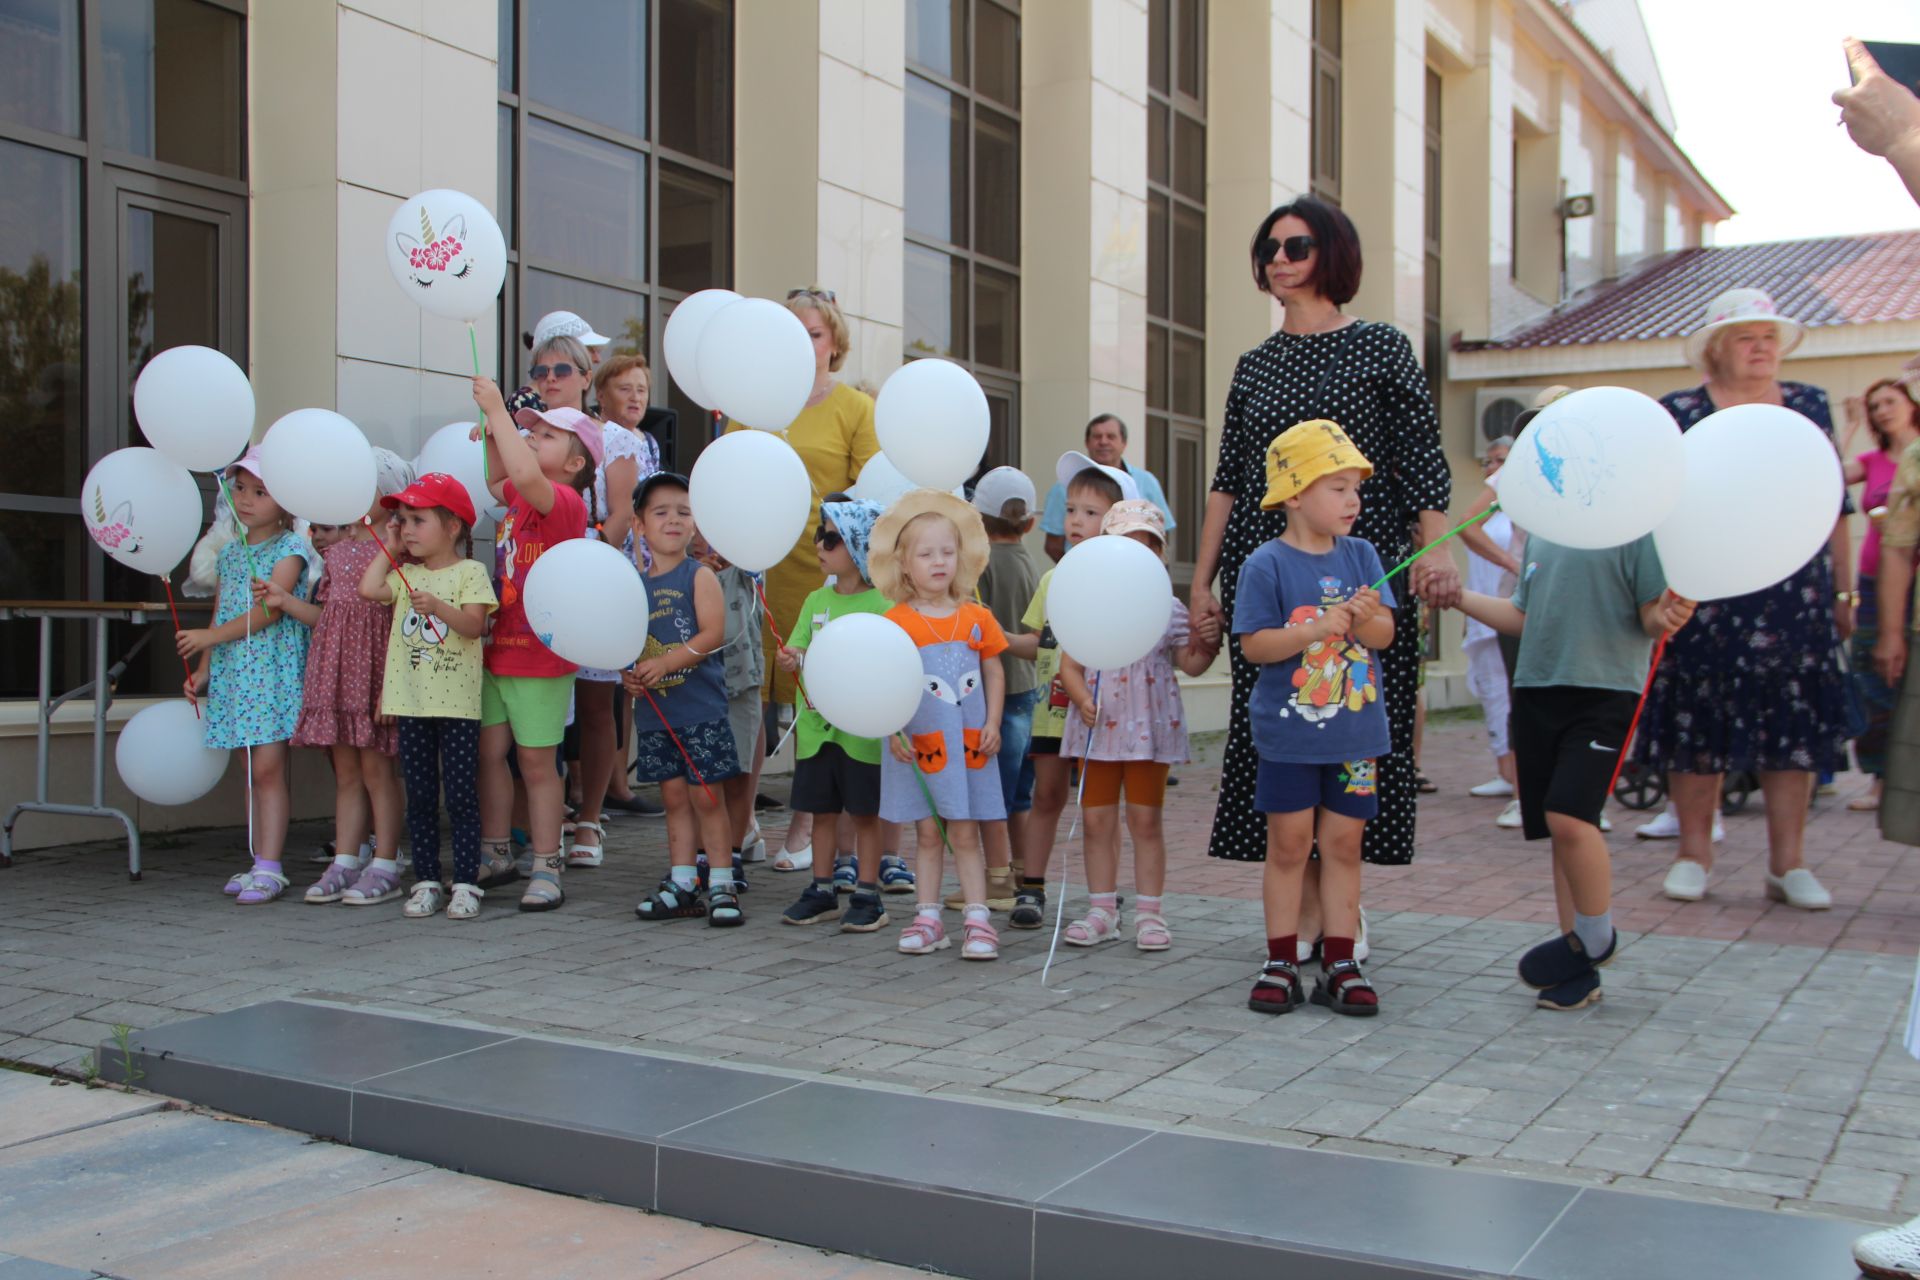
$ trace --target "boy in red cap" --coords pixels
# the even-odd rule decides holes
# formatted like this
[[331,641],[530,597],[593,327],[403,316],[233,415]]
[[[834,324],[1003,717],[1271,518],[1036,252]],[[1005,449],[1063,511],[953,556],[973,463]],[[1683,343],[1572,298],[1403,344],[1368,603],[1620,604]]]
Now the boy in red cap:
[[[480,818],[476,782],[481,710],[482,646],[487,617],[497,603],[485,566],[461,555],[476,514],[463,484],[445,473],[427,473],[399,493],[379,499],[393,515],[386,527],[386,555],[371,561],[358,586],[363,599],[393,605],[380,711],[397,719],[408,828],[416,884],[403,912],[420,919],[445,909],[453,920],[473,919],[479,912]],[[455,870],[450,886],[444,881],[439,857],[439,815],[443,782],[453,839]],[[403,555],[417,562],[402,570],[397,564]]]

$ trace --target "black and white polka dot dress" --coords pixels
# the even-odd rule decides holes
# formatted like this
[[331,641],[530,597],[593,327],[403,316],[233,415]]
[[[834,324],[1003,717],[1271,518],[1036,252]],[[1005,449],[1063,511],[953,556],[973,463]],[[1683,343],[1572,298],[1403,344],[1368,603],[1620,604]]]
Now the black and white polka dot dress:
[[[1217,594],[1231,624],[1240,569],[1253,550],[1285,529],[1285,513],[1259,510],[1266,488],[1264,453],[1275,436],[1300,421],[1323,417],[1339,423],[1376,469],[1361,488],[1362,508],[1352,533],[1371,541],[1389,569],[1411,553],[1410,527],[1420,510],[1444,511],[1450,502],[1451,480],[1426,379],[1404,334],[1388,323],[1359,323],[1329,332],[1301,335],[1278,332],[1240,358],[1230,387],[1213,491],[1234,496],[1219,562]],[[1375,864],[1405,864],[1414,857],[1416,786],[1411,750],[1418,672],[1418,629],[1402,609],[1392,647],[1381,655],[1381,674],[1393,749],[1378,765],[1379,816],[1367,826],[1362,857]],[[1231,644],[1232,694],[1229,734],[1209,852],[1214,857],[1255,862],[1265,859],[1266,819],[1253,805],[1257,757],[1250,734],[1249,701],[1258,670]]]

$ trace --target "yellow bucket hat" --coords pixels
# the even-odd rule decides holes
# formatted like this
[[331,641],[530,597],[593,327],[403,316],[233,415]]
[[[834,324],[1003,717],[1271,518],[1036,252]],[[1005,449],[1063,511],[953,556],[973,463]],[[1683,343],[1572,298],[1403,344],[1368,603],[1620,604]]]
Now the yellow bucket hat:
[[1335,472],[1352,469],[1360,470],[1363,480],[1372,475],[1373,467],[1338,424],[1326,419],[1316,419],[1299,423],[1277,436],[1269,445],[1266,455],[1267,490],[1261,504],[1263,511],[1279,508],[1287,499],[1300,493],[1317,480]]

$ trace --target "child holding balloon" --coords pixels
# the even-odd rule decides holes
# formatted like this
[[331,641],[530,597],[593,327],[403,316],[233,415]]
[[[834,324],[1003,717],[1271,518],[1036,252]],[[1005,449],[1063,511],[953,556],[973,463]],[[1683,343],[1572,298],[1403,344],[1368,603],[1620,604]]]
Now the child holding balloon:
[[241,536],[234,538],[226,529],[210,530],[202,544],[224,543],[217,552],[218,593],[213,627],[178,631],[175,647],[182,658],[196,663],[184,690],[191,699],[204,691],[207,747],[249,749],[249,832],[253,867],[230,878],[223,891],[244,906],[276,901],[290,884],[282,862],[290,812],[289,745],[300,715],[309,633],[305,624],[256,603],[254,587],[258,574],[287,594],[305,600],[303,576],[313,556],[310,545],[293,530],[293,517],[275,502],[263,483],[257,447],[227,468],[225,481]]
[[[398,721],[398,747],[406,781],[406,814],[416,883],[402,911],[409,918],[426,918],[445,908],[449,920],[471,920],[480,909],[481,815],[476,786],[483,684],[482,635],[497,600],[485,568],[461,550],[476,515],[469,494],[458,480],[443,473],[428,473],[396,494],[379,500],[391,518],[386,524],[386,553],[368,563],[358,582],[358,596],[376,606],[389,606],[383,638],[384,677],[381,710]],[[454,874],[450,885],[442,880],[439,823],[443,786],[454,851]],[[372,897],[357,880],[346,901]],[[395,567],[402,555],[414,561],[405,571]]]
[[644,575],[650,606],[648,637],[639,661],[623,674],[627,692],[641,700],[635,707],[635,771],[638,781],[660,783],[665,806],[671,869],[654,893],[635,906],[638,919],[652,921],[705,917],[711,927],[733,927],[745,923],[732,864],[711,867],[706,893],[700,890],[696,845],[716,850],[731,848],[732,820],[716,786],[742,772],[729,718],[721,651],[726,627],[726,607],[718,576],[687,553],[695,530],[687,479],[674,473],[656,471],[634,490],[637,527],[651,553],[651,569]]
[[576,668],[542,644],[529,621],[522,598],[527,572],[550,545],[585,534],[587,511],[585,497],[602,457],[600,424],[575,409],[521,410],[510,419],[498,387],[490,378],[473,378],[474,401],[484,412],[485,461],[493,498],[508,507],[495,536],[499,604],[486,645],[482,691],[480,758],[482,838],[490,870],[512,861],[510,829],[513,787],[506,756],[514,751],[526,792],[534,864],[519,905],[522,911],[552,911],[565,901],[561,885],[564,794],[554,754],[564,735]]
[[1310,999],[1348,1017],[1377,1015],[1379,998],[1354,957],[1361,879],[1361,842],[1366,822],[1378,813],[1374,761],[1391,750],[1389,727],[1379,692],[1376,652],[1392,644],[1394,601],[1375,547],[1348,534],[1360,512],[1359,487],[1374,469],[1336,423],[1312,419],[1276,436],[1267,451],[1264,511],[1285,507],[1287,523],[1281,536],[1258,547],[1241,567],[1233,626],[1246,659],[1262,667],[1249,703],[1259,761],[1254,803],[1268,818],[1263,894],[1269,958],[1248,998],[1251,1010],[1285,1014],[1306,1003],[1298,968],[1298,926],[1307,861],[1317,843],[1321,861],[1322,967]]
[[309,602],[267,580],[254,583],[255,598],[270,610],[283,612],[312,629],[301,711],[291,742],[295,747],[318,747],[328,752],[336,788],[334,857],[303,898],[310,904],[373,905],[397,897],[401,796],[392,766],[399,742],[391,717],[380,714],[388,625],[385,611],[361,598],[357,586],[371,563],[386,563],[370,522],[375,513],[384,521],[381,498],[404,489],[414,479],[411,466],[387,449],[375,449],[376,495],[365,522],[336,526],[313,526],[314,531],[340,530],[321,553],[324,566]]
[[[1191,632],[1187,608],[1176,597],[1163,640],[1149,654],[1127,667],[1090,673],[1069,654],[1061,654],[1061,680],[1074,707],[1060,751],[1061,758],[1081,757],[1085,774],[1080,802],[1085,825],[1086,873],[1091,902],[1087,915],[1064,930],[1067,944],[1089,948],[1120,937],[1121,917],[1117,894],[1120,850],[1120,797],[1125,790],[1127,827],[1134,845],[1135,945],[1141,951],[1163,951],[1173,944],[1161,907],[1167,866],[1162,814],[1169,768],[1188,759],[1188,736],[1175,667],[1193,677],[1204,673],[1218,654],[1218,621],[1210,616]],[[1165,556],[1165,516],[1152,500],[1133,499],[1116,503],[1103,517],[1102,535],[1129,537]]]
[[[1046,606],[1053,569],[1043,574],[1021,623],[1026,631],[1008,641],[1012,655],[1035,659],[1038,696],[1032,708],[1030,754],[1035,770],[1031,810],[1025,824],[1022,874],[1008,922],[1013,928],[1039,929],[1044,921],[1045,881],[1060,820],[1070,793],[1070,764],[1059,755],[1071,705],[1059,676],[1060,650],[1047,623]],[[1118,502],[1141,497],[1136,483],[1126,471],[1094,463],[1084,452],[1069,451],[1057,461],[1056,477],[1066,490],[1065,535],[1069,548],[1097,534],[1108,511]]]
[[942,919],[943,844],[951,846],[964,899],[962,958],[983,961],[998,958],[998,935],[990,923],[980,823],[1004,819],[1006,811],[996,764],[1005,680],[998,658],[1009,644],[990,610],[972,599],[990,553],[982,518],[972,506],[951,494],[922,489],[904,495],[874,524],[868,563],[876,587],[896,604],[887,614],[918,646],[926,679],[918,710],[882,760],[880,817],[890,822],[917,822],[918,852],[916,875],[922,899],[897,944],[903,954],[926,954],[949,947]]
[[[839,919],[842,932],[875,932],[889,923],[878,880],[882,853],[880,743],[836,729],[807,699],[804,680],[800,681],[795,738],[795,760],[790,805],[795,813],[812,815],[816,831],[833,832],[839,814],[848,814],[854,827],[857,868],[853,893],[843,914],[835,879],[836,866],[815,865],[812,882],[782,915],[784,925],[810,925]],[[817,633],[837,618],[858,613],[886,614],[893,603],[870,584],[869,540],[883,509],[877,504],[834,493],[824,500],[813,543],[821,572],[833,579],[806,597],[787,643],[776,650],[780,669],[799,676],[806,653]]]
[[1574,549],[1529,536],[1512,599],[1466,591],[1460,610],[1505,635],[1523,636],[1513,680],[1512,731],[1523,832],[1528,840],[1551,838],[1554,887],[1561,934],[1530,949],[1518,963],[1519,978],[1538,991],[1536,1006],[1553,1011],[1582,1009],[1602,998],[1599,970],[1616,956],[1618,938],[1611,920],[1611,856],[1599,825],[1618,759],[1628,740],[1654,640],[1678,630],[1693,616],[1695,604],[1669,591],[1651,534],[1624,545],[1600,550]]

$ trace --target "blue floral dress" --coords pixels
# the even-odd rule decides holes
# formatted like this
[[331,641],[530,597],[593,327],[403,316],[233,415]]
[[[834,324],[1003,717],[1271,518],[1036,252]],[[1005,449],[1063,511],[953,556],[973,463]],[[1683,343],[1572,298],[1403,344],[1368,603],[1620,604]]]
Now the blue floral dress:
[[[1732,771],[1827,771],[1844,767],[1844,743],[1847,732],[1846,692],[1838,652],[1831,553],[1825,544],[1809,562],[1783,582],[1751,594],[1701,604],[1690,623],[1672,637],[1651,688],[1636,739],[1633,759],[1658,769],[1704,774]],[[1826,393],[1805,383],[1781,382],[1783,403],[1833,434]],[[1716,410],[1704,386],[1661,398],[1684,432]],[[1843,497],[1842,511],[1851,513],[1852,505]]]
[[[249,636],[214,647],[211,654],[209,692],[205,705],[207,747],[234,748],[286,741],[292,737],[300,715],[310,629],[285,616]],[[247,547],[242,536],[221,549],[218,560],[219,589],[214,624],[218,626],[243,615],[253,604]],[[266,543],[251,547],[253,562],[264,576],[281,560],[296,555],[309,565],[318,557],[306,539],[288,530]],[[293,591],[302,599],[308,598],[304,571]]]

